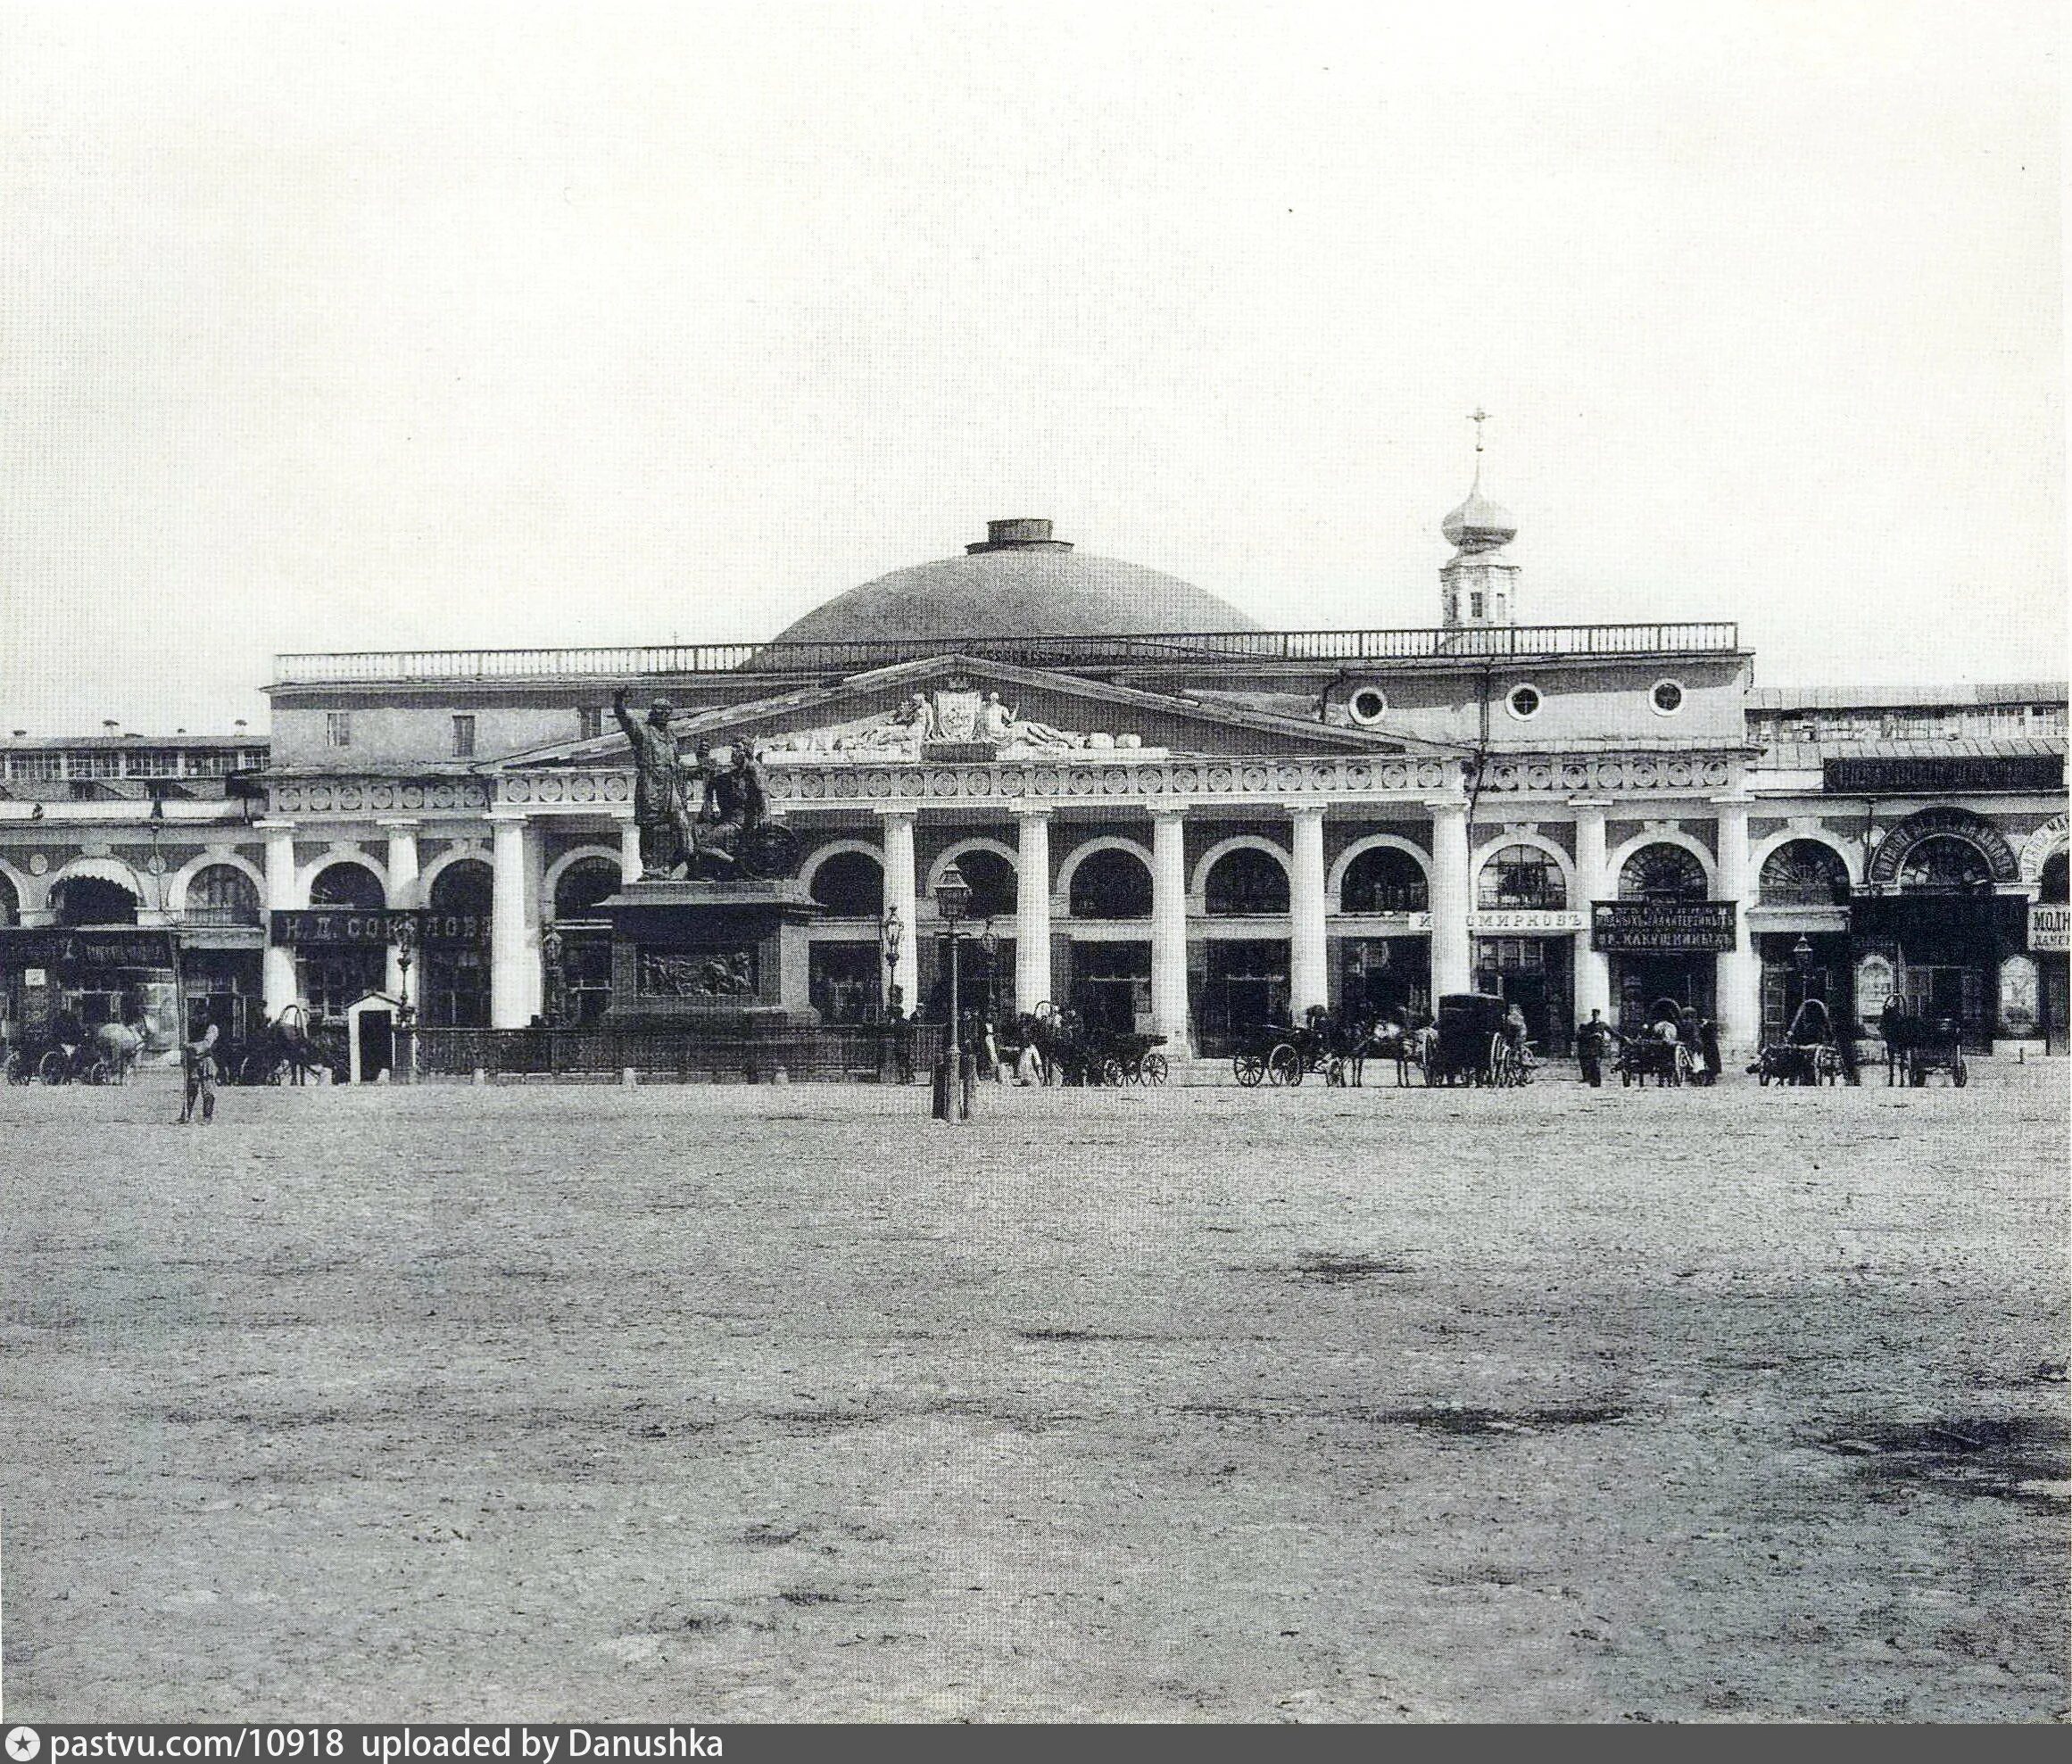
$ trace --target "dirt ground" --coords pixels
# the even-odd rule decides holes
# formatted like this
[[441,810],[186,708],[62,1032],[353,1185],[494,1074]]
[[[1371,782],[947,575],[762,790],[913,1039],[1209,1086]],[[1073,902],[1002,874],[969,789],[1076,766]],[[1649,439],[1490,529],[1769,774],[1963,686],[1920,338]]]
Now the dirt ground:
[[920,1089],[535,1088],[228,1091],[213,1130],[174,1128],[172,1087],[0,1092],[0,1419],[6,1713],[18,1718],[1753,1718],[2039,1719],[2067,1708],[2066,1069],[1978,1062],[1970,1089],[1589,1092],[1557,1075],[1525,1091],[985,1091],[977,1123],[932,1124]]

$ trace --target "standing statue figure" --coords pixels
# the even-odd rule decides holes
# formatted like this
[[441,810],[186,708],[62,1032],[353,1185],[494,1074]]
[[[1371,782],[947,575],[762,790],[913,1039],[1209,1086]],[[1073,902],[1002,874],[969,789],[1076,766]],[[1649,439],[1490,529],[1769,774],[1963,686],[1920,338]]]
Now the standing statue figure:
[[628,741],[634,765],[634,820],[637,826],[642,880],[668,880],[690,857],[695,842],[674,738],[669,729],[674,707],[659,698],[651,707],[644,722],[636,721],[626,708],[627,690],[622,686],[614,693],[614,714]]

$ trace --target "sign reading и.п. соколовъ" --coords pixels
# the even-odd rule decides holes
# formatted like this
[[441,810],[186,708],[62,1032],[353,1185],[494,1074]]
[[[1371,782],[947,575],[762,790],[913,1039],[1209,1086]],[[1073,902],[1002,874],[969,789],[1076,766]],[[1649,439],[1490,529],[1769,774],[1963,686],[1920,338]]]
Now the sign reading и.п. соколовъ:
[[397,942],[400,935],[433,946],[446,944],[471,945],[487,942],[489,929],[486,915],[477,913],[420,909],[319,907],[274,911],[270,914],[270,940],[278,948],[307,945],[352,945],[382,946]]
[[1676,952],[1719,952],[1735,949],[1736,940],[1736,902],[1602,901],[1593,905],[1591,931],[1593,949],[1605,953]]

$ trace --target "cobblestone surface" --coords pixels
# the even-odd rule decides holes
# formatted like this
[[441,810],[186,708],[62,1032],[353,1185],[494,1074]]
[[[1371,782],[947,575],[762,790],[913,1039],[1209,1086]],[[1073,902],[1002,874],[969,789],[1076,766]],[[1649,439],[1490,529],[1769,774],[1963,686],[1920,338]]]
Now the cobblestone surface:
[[931,1124],[919,1089],[228,1090],[213,1130],[174,1128],[171,1089],[0,1091],[5,1689],[10,1716],[472,1718],[2041,1718],[2066,1707],[2065,1072],[1978,1064],[1968,1090],[1600,1092],[1554,1081],[1524,1091],[992,1092],[970,1127]]

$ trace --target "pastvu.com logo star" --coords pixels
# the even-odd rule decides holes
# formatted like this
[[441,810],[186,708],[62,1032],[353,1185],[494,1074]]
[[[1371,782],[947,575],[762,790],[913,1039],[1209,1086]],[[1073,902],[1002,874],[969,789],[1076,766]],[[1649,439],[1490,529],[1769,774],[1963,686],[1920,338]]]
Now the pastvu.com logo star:
[[4,1742],[5,1753],[10,1764],[29,1764],[38,1756],[41,1747],[40,1735],[34,1728],[25,1726],[15,1726],[8,1730]]

